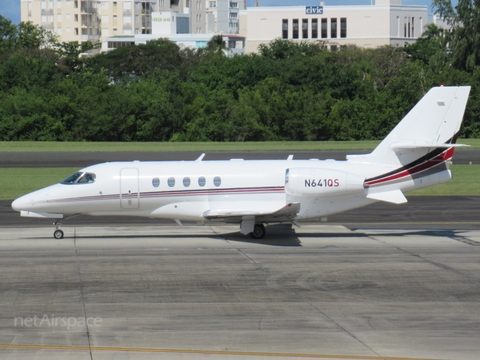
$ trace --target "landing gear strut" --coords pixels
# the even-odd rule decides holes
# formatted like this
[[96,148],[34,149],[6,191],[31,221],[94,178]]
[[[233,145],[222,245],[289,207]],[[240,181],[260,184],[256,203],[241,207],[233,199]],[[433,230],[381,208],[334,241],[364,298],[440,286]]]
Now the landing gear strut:
[[262,224],[255,224],[253,231],[253,232],[250,233],[250,236],[254,239],[260,239],[264,238],[266,233],[265,226]]
[[53,234],[54,238],[57,239],[62,239],[64,237],[64,233],[60,228],[62,224],[58,222],[55,222],[54,224],[56,229]]

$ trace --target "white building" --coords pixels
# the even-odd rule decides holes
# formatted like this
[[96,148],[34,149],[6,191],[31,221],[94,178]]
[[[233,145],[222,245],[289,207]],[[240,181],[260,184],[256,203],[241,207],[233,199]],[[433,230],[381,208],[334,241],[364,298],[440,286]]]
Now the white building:
[[[125,46],[136,44],[144,44],[148,41],[160,38],[167,38],[181,47],[188,47],[196,49],[206,47],[209,40],[216,34],[214,33],[190,33],[188,30],[188,15],[174,12],[152,12],[152,34],[130,35],[117,35],[106,38],[102,45],[102,50],[106,51]],[[245,39],[237,35],[231,34],[225,34],[221,36],[229,48],[227,55],[239,54],[243,54],[245,46]]]
[[[405,42],[413,42],[418,38],[429,21],[427,6],[403,6],[401,0],[376,0],[375,5],[349,6],[331,6],[323,3],[319,6],[257,7],[246,8],[246,0],[36,0],[21,0],[21,21],[30,21],[52,31],[58,36],[60,41],[99,41],[103,44],[102,49],[109,50],[107,39],[118,36],[127,37],[143,35],[154,35],[172,38],[188,34],[207,35],[211,38],[215,34],[227,34],[230,48],[239,49],[244,43],[246,52],[256,52],[260,44],[266,44],[277,38],[313,41],[323,40],[331,47],[353,44],[362,47],[375,47],[388,44],[403,46]],[[154,19],[154,13],[159,14],[160,22]]]
[[428,22],[428,11],[427,6],[403,6],[401,0],[376,0],[374,5],[334,6],[329,6],[323,3],[319,6],[260,7],[249,8],[240,12],[240,34],[246,37],[246,53],[256,52],[260,44],[267,44],[277,38],[302,41],[323,40],[331,47],[346,45],[353,45],[370,48],[385,45],[393,45],[402,46],[407,42],[413,42],[420,36]]
[[117,35],[129,35],[152,34],[153,30],[152,14],[156,12],[171,13],[171,18],[180,23],[170,24],[175,26],[174,34],[196,33],[200,34],[215,33],[238,34],[238,11],[245,8],[245,0],[97,0],[21,0],[21,21],[30,21],[51,31],[57,35],[60,41],[82,41],[105,42],[107,38]]

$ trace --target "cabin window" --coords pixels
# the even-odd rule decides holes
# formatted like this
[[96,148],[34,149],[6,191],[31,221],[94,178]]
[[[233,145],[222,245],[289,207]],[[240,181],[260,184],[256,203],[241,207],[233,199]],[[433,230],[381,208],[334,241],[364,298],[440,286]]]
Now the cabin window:
[[204,187],[206,185],[206,181],[205,177],[201,176],[201,178],[200,176],[198,180],[198,184],[200,187]]
[[170,187],[174,187],[175,185],[175,179],[174,177],[170,177],[167,182],[168,186]]
[[218,187],[221,185],[221,178],[218,176],[216,176],[213,181],[215,186]]
[[183,180],[183,184],[185,187],[189,187],[191,182],[190,178],[188,177],[184,177]]
[[96,175],[94,173],[84,172],[77,172],[61,182],[63,184],[79,184],[94,183],[96,179]]
[[153,187],[157,188],[158,186],[159,188],[160,183],[160,179],[157,177],[156,177],[152,179],[152,183]]

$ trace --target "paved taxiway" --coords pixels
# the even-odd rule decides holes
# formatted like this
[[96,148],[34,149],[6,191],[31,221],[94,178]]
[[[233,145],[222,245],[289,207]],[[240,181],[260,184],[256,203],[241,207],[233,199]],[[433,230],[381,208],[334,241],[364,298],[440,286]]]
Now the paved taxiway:
[[[255,359],[309,356],[313,358],[372,359],[404,358],[439,359],[479,359],[480,348],[480,232],[472,230],[455,231],[397,230],[350,230],[340,225],[307,225],[293,231],[283,227],[270,227],[268,240],[255,241],[238,233],[237,227],[69,227],[63,240],[56,240],[42,228],[1,228],[0,236],[0,358],[5,359],[111,359]],[[79,321],[86,318],[91,322],[86,326]],[[72,321],[69,329],[61,321]]]
[[[0,154],[0,167],[8,168],[13,167],[76,167],[80,168],[103,162],[116,161],[131,161],[136,160],[145,161],[196,160],[199,156],[201,152],[31,152],[27,153],[23,152],[6,152]],[[233,158],[239,158],[247,160],[272,159],[285,159],[292,153],[295,159],[306,159],[317,158],[322,160],[326,159],[345,160],[347,154],[364,154],[370,151],[364,151],[353,150],[349,151],[260,151],[238,152],[207,152],[203,160],[227,160]],[[454,159],[455,164],[480,164],[480,149],[459,149],[455,152]]]

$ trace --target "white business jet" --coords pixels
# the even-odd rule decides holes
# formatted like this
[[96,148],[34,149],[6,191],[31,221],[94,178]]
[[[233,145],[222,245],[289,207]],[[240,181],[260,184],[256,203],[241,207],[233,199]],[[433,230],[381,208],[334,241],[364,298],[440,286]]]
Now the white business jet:
[[379,201],[399,204],[407,202],[404,192],[445,182],[453,178],[449,168],[456,144],[470,89],[465,87],[436,87],[431,89],[394,129],[370,154],[347,156],[347,160],[294,160],[292,155],[285,160],[258,160],[202,161],[204,154],[194,161],[139,162],[111,162],[86,167],[59,183],[25,195],[12,202],[13,210],[20,211],[21,216],[57,219],[54,237],[60,239],[65,235],[60,228],[59,219],[80,214],[96,216],[111,215],[172,219],[181,225],[181,221],[195,221],[202,224],[217,222],[239,224],[241,234],[249,234],[256,239],[265,237],[265,224],[278,223],[295,223],[300,220],[324,218],[329,215],[364,206]]

